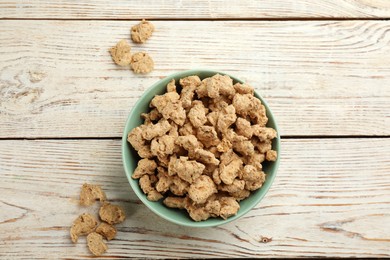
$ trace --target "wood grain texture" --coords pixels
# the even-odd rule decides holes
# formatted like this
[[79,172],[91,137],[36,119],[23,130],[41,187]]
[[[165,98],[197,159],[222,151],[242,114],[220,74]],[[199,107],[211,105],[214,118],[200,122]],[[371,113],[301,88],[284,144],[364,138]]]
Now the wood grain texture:
[[261,22],[245,21],[220,21],[216,22],[196,21],[159,21],[154,23],[157,29],[150,41],[143,45],[132,44],[134,52],[147,50],[155,60],[155,71],[145,76],[133,74],[128,68],[118,67],[112,61],[107,50],[120,39],[129,37],[129,28],[136,22],[120,21],[0,21],[0,138],[69,137],[120,137],[127,116],[134,103],[146,89],[161,78],[174,72],[194,68],[209,68],[230,73],[252,84],[268,102],[276,116],[283,135],[295,136],[322,135],[389,135],[390,131],[390,21],[344,21],[340,22],[318,21]]
[[164,19],[209,19],[232,18],[360,18],[364,17],[377,18],[386,18],[390,17],[390,3],[386,0],[325,0],[317,1],[303,0],[287,1],[277,0],[273,1],[261,0],[235,0],[226,2],[222,0],[201,0],[197,1],[185,0],[178,1],[172,0],[163,1],[141,0],[125,1],[127,0],[111,1],[96,0],[88,1],[84,0],[75,2],[70,0],[49,1],[39,0],[16,0],[4,1],[0,1],[0,18],[51,18],[56,19],[60,18],[71,19],[139,19],[143,18]]
[[[0,259],[23,258],[90,258],[83,238],[74,246],[69,237],[69,226],[78,215],[86,211],[96,212],[96,208],[85,209],[77,205],[79,189],[84,182],[102,184],[110,200],[123,206],[128,216],[126,221],[118,226],[118,237],[108,243],[109,250],[105,257],[165,257],[169,258],[192,257],[278,257],[323,256],[390,257],[390,164],[389,155],[390,139],[310,139],[282,140],[282,162],[274,184],[262,202],[241,219],[219,227],[199,229],[176,226],[156,216],[140,202],[130,188],[122,168],[119,140],[82,140],[0,141]],[[261,237],[273,238],[270,243],[260,243]]]

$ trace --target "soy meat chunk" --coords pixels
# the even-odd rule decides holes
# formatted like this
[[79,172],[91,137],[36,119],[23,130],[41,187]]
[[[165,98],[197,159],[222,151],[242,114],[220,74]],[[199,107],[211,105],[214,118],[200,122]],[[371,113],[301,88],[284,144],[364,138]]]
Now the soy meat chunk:
[[221,209],[221,203],[216,199],[209,199],[206,204],[205,207],[206,211],[210,214],[211,217],[219,217]]
[[265,158],[265,157],[264,153],[262,153],[258,152],[255,148],[255,152],[250,156],[247,156],[243,157],[243,160],[246,165],[250,165],[254,166],[257,170],[262,170],[262,162],[264,162]]
[[235,88],[236,93],[243,94],[249,94],[253,95],[254,93],[254,88],[244,83],[245,84],[239,83],[237,83],[233,85],[234,90]]
[[250,156],[255,153],[254,146],[251,141],[247,140],[246,141],[242,141],[236,142],[233,143],[233,149],[237,152],[245,156]]
[[212,194],[217,193],[217,189],[215,184],[211,178],[207,176],[203,175],[202,175],[194,181],[195,182],[190,185],[188,192],[189,198],[193,201],[198,204],[202,204],[206,202],[207,200]]
[[162,118],[162,115],[158,112],[159,111],[155,108],[148,113],[143,113],[141,114],[141,118],[144,119],[144,124],[149,125],[153,123],[153,121],[156,121]]
[[155,190],[156,189],[151,190],[147,195],[147,199],[150,201],[158,201],[163,198],[163,195]]
[[201,84],[201,79],[197,76],[189,76],[185,78],[179,80],[181,87],[182,85],[182,90],[180,95],[180,99],[182,103],[183,108],[190,108],[194,99],[195,91],[200,84]]
[[272,149],[272,141],[270,139],[264,140],[266,141],[261,141],[256,137],[252,137],[251,141],[254,146],[260,153],[264,154],[268,151]]
[[184,136],[180,136],[176,138],[175,143],[175,144],[180,146],[181,147],[182,147],[189,152],[193,152],[196,150],[194,149],[202,148],[203,146],[203,144],[199,142],[197,138],[193,135],[188,135]]
[[240,207],[239,203],[232,197],[223,197],[219,199],[221,206],[220,212],[220,216],[224,219],[226,219],[231,216],[236,215]]
[[258,125],[254,125],[252,126],[253,134],[254,136],[258,137],[260,141],[272,140],[273,139],[277,137],[277,132],[273,128],[265,127]]
[[230,126],[235,122],[237,118],[235,109],[233,105],[229,105],[223,109],[222,110],[219,114],[217,125],[217,128],[220,133],[225,133]]
[[152,58],[148,53],[144,52],[140,52],[133,54],[131,57],[130,66],[134,73],[139,74],[145,74],[151,72],[154,68],[154,62]]
[[154,174],[157,167],[156,161],[145,158],[146,159],[143,159],[139,160],[136,168],[133,173],[132,178],[134,179],[138,179],[144,175],[149,175]]
[[255,167],[251,165],[246,165],[243,170],[243,174],[242,179],[245,180],[245,189],[252,191],[259,189],[263,184],[265,181],[265,173],[262,171],[260,171]]
[[188,118],[185,121],[185,122],[182,127],[178,130],[180,136],[192,135],[196,135],[196,129],[191,123]]
[[218,84],[219,86],[219,91],[220,95],[222,95],[227,96],[231,100],[236,93],[235,87],[234,89],[233,84],[233,80],[229,77],[230,76],[217,74],[212,77],[214,84]]
[[249,139],[244,136],[238,135],[233,129],[229,128],[223,133],[223,137],[224,137],[229,140],[229,141],[233,143],[236,142],[240,142],[248,140]]
[[233,87],[232,80],[229,76],[217,74],[209,78],[204,79],[201,84],[199,88],[197,89],[197,93],[199,98],[206,96],[210,97],[211,98],[215,98],[219,97],[220,94],[230,97],[234,96],[235,92],[235,90]]
[[233,147],[233,146],[232,142],[225,137],[224,138],[223,137],[221,141],[217,146],[217,148],[219,152],[224,153],[232,149]]
[[71,227],[70,232],[71,239],[74,244],[78,241],[78,237],[81,235],[86,235],[92,232],[93,232],[97,225],[97,220],[92,215],[88,213],[85,213],[81,215],[76,219],[75,219]]
[[147,41],[152,35],[155,29],[154,25],[150,22],[143,19],[139,24],[135,25],[131,28],[131,39],[136,43],[143,43]]
[[127,41],[124,39],[120,41],[115,46],[109,49],[109,51],[111,55],[113,60],[117,65],[122,66],[126,66],[130,64],[131,60],[131,54],[130,52],[131,48]]
[[228,97],[224,96],[219,96],[219,97],[212,99],[210,99],[209,104],[209,109],[214,112],[219,112],[230,105],[232,103],[230,99]]
[[250,191],[249,191],[245,189],[235,192],[229,193],[229,195],[230,195],[236,199],[238,201],[240,201],[250,196]]
[[245,137],[249,139],[251,138],[253,134],[253,130],[251,126],[251,123],[247,120],[241,117],[238,117],[235,123],[236,127],[236,132],[237,134]]
[[159,193],[164,193],[168,191],[173,182],[172,178],[169,176],[167,170],[163,167],[158,167],[158,176],[157,174],[158,180],[155,186],[156,191],[161,192]]
[[171,126],[167,120],[163,119],[162,118],[159,122],[153,125],[153,124],[147,126],[143,129],[142,136],[144,139],[149,141],[156,137],[159,137],[165,135],[171,128]]
[[211,217],[210,212],[203,206],[199,206],[195,204],[187,204],[186,207],[187,212],[188,212],[190,217],[195,221],[201,221],[206,220]]
[[248,115],[255,124],[259,124],[260,125],[265,126],[268,120],[268,119],[265,112],[265,108],[261,103],[261,101],[252,95],[250,94],[236,94],[233,99],[232,103],[236,110],[237,114],[244,118],[246,118]]
[[126,216],[125,215],[123,208],[117,205],[114,205],[109,203],[105,203],[100,209],[99,211],[99,215],[101,219],[109,224],[117,224],[122,223],[125,219]]
[[197,147],[191,155],[191,156],[198,161],[204,164],[219,165],[219,161],[212,152],[202,149],[198,148]]
[[223,183],[228,184],[228,185],[232,184],[234,180],[238,175],[240,170],[241,170],[243,163],[241,159],[235,159],[227,165],[221,164],[220,167],[220,177]]
[[95,185],[84,183],[81,189],[80,196],[80,204],[85,206],[89,206],[93,204],[98,199],[101,203],[102,202],[106,200],[106,195],[99,185]]
[[173,120],[176,124],[182,126],[185,122],[186,117],[186,113],[181,103],[179,94],[175,92],[168,92],[163,95],[159,95],[154,97],[152,100],[150,105],[157,108],[157,110],[161,113],[164,118],[168,120],[169,119]]
[[193,101],[192,103],[193,105],[187,115],[190,121],[195,128],[198,128],[203,125],[207,122],[207,116],[206,118],[207,110],[201,101]]
[[87,244],[89,249],[92,254],[96,256],[100,256],[106,252],[108,248],[106,244],[103,240],[103,236],[95,232],[92,233],[90,233],[87,237]]
[[189,183],[193,183],[202,173],[205,168],[204,164],[199,163],[194,160],[189,160],[189,158],[187,157],[182,156],[178,159],[172,156],[171,159],[168,169],[168,173],[170,176],[174,175],[178,175],[180,178]]
[[182,196],[186,194],[190,185],[189,183],[183,180],[179,177],[176,175],[171,177],[172,183],[169,188],[170,188],[170,192],[177,196]]
[[218,167],[216,170],[215,168],[212,174],[212,178],[215,184],[219,185],[222,182],[220,176],[220,171]]
[[154,138],[151,142],[151,150],[152,154],[160,158],[164,157],[164,156],[173,154],[176,146],[175,145],[175,136],[165,135],[157,138]]
[[172,197],[166,197],[163,202],[167,207],[173,208],[184,209],[185,207],[186,202],[184,197],[176,197],[170,196]]
[[154,187],[152,186],[152,182],[149,176],[148,175],[144,175],[139,179],[139,183],[140,187],[144,194],[148,194],[150,191],[154,190]]
[[234,193],[239,192],[245,188],[245,182],[244,180],[234,179],[232,184],[228,185],[226,184],[222,184],[218,186],[218,190],[224,191],[230,193]]
[[113,240],[111,239],[115,238],[117,232],[116,228],[112,225],[108,224],[104,222],[101,222],[96,229],[96,233],[100,234],[108,240]]
[[149,158],[153,157],[153,153],[152,155],[150,148],[150,144],[149,146],[146,141],[142,136],[143,130],[141,130],[145,127],[136,127],[129,132],[127,140],[137,152],[140,157],[143,158]]
[[198,128],[196,136],[201,143],[207,148],[211,146],[215,146],[219,144],[220,140],[219,141],[218,135],[213,126],[205,126],[205,125]]
[[166,90],[167,88],[167,92],[177,92],[175,81],[173,78],[167,85]]
[[214,111],[211,112],[207,114],[207,119],[209,123],[210,124],[215,127],[216,127],[218,121],[219,113],[220,112]]
[[274,150],[268,150],[266,153],[265,159],[268,161],[276,161],[277,157],[277,152]]

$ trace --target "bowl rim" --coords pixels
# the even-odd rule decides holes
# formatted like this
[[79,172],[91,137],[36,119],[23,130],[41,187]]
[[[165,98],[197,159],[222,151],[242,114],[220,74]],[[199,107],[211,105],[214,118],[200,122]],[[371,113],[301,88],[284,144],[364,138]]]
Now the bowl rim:
[[127,138],[128,132],[132,129],[127,129],[130,122],[134,115],[136,107],[141,103],[145,96],[154,91],[156,87],[175,78],[180,78],[192,75],[197,75],[201,73],[216,74],[226,75],[240,83],[246,83],[242,80],[225,72],[207,69],[193,69],[189,70],[184,70],[169,75],[159,80],[146,89],[134,104],[129,113],[126,122],[124,126],[121,145],[121,155],[126,177],[133,191],[142,202],[148,208],[157,215],[168,221],[182,226],[193,227],[213,227],[223,225],[242,217],[259,204],[260,202],[268,192],[273,183],[280,164],[281,146],[281,140],[279,128],[274,115],[266,101],[255,90],[254,94],[256,98],[260,99],[262,103],[265,107],[268,114],[272,117],[274,124],[274,128],[277,132],[276,140],[273,149],[278,150],[278,155],[277,159],[274,163],[274,174],[268,178],[266,180],[268,184],[261,187],[265,191],[254,200],[253,205],[242,211],[240,213],[230,217],[225,220],[221,219],[221,222],[207,222],[207,220],[197,222],[195,221],[187,223],[170,217],[160,213],[157,209],[149,205],[150,201],[144,196],[140,196],[139,192],[133,186],[133,179],[131,178],[132,172],[130,172],[128,158],[125,157],[125,149],[127,149]]

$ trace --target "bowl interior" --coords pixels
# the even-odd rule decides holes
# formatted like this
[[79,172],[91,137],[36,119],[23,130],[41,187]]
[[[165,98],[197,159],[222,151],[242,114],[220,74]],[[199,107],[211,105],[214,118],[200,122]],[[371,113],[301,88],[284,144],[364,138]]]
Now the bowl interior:
[[263,163],[263,169],[266,174],[266,180],[262,187],[254,192],[247,198],[240,202],[240,209],[236,215],[224,220],[220,218],[211,218],[205,221],[197,222],[193,221],[188,215],[186,211],[182,210],[168,208],[163,205],[162,201],[154,202],[147,200],[146,196],[139,187],[138,181],[131,178],[132,173],[135,169],[140,158],[136,152],[127,141],[127,135],[129,131],[143,123],[140,114],[149,112],[149,104],[152,98],[156,95],[163,95],[166,91],[166,86],[172,78],[177,81],[181,78],[192,75],[197,75],[202,79],[212,76],[218,73],[229,76],[233,79],[234,83],[238,82],[243,83],[240,79],[222,72],[207,70],[190,70],[173,74],[157,82],[147,90],[136,103],[133,108],[128,117],[123,134],[122,141],[122,158],[127,178],[132,188],[141,201],[150,209],[158,215],[165,219],[180,225],[195,227],[209,227],[224,224],[242,216],[259,203],[269,189],[275,177],[279,163],[280,153],[280,141],[279,130],[271,111],[266,102],[255,91],[255,96],[260,99],[263,104],[266,108],[268,120],[267,126],[273,128],[278,132],[278,136],[273,141],[273,149],[278,152],[278,156],[277,161]]

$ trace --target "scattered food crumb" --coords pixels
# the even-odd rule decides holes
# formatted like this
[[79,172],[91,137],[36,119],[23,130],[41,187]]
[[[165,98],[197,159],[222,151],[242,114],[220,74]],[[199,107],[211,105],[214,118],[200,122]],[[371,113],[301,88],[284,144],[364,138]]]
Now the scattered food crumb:
[[89,206],[93,204],[96,200],[98,200],[102,202],[106,200],[106,196],[104,191],[103,191],[99,185],[95,185],[84,183],[81,189],[80,196],[80,204],[85,206]]
[[122,223],[125,219],[125,214],[123,208],[119,206],[110,204],[111,203],[104,203],[102,207],[101,207],[99,211],[99,215],[101,219],[109,224],[117,224]]
[[[95,217],[88,213],[84,213],[75,219],[70,229],[70,236],[73,243],[77,243],[79,235],[87,235],[87,242],[89,250],[96,256],[99,256],[106,252],[108,248],[103,239],[104,238],[108,241],[114,239],[117,233],[117,230],[113,224],[117,224],[123,222],[125,218],[124,210],[119,206],[104,202],[103,206],[100,208],[99,212],[100,218],[104,221],[99,224]],[[99,185],[95,185],[84,183],[81,189],[80,198],[80,204],[87,206],[91,205],[97,200],[106,201],[106,195]]]
[[131,48],[127,41],[123,39],[124,40],[119,41],[115,46],[109,49],[109,51],[112,57],[113,61],[117,64],[121,66],[126,66],[130,64],[131,60],[131,56],[130,52]]
[[75,243],[78,241],[78,237],[81,235],[86,235],[94,231],[97,224],[96,218],[91,215],[92,214],[85,213],[81,215],[74,221],[70,230],[70,234],[72,242]]
[[154,63],[152,57],[151,59],[150,55],[144,52],[139,52],[134,54],[133,54],[131,58],[131,62],[130,64],[131,68],[135,73],[140,74],[144,74],[148,73],[152,71],[154,67]]
[[102,224],[101,222],[97,228],[96,227],[96,232],[100,234],[106,238],[108,240],[112,240],[116,235],[117,231],[115,227],[109,224],[102,222]]
[[134,43],[142,43],[146,42],[146,40],[150,38],[154,30],[154,27],[152,23],[143,19],[140,23],[136,25],[131,28],[131,37]]
[[103,240],[103,237],[99,234],[95,232],[91,232],[87,237],[87,242],[89,250],[96,256],[100,256],[107,251],[108,247],[107,246]]

